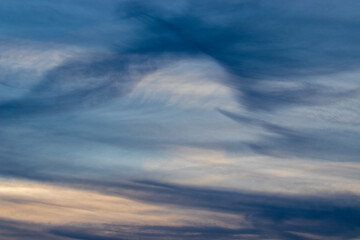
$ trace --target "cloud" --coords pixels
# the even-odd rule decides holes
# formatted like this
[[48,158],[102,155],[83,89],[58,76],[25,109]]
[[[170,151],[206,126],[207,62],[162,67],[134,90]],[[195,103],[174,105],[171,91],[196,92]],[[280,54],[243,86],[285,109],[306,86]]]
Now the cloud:
[[[141,80],[146,74],[175,60],[186,58],[207,57],[223,68],[229,75],[223,79],[218,80],[223,83],[230,85],[238,95],[238,100],[250,110],[270,110],[292,105],[323,104],[353,95],[358,95],[358,90],[341,91],[333,89],[329,91],[326,86],[315,85],[307,82],[306,76],[345,71],[356,67],[360,59],[357,49],[358,45],[357,23],[356,6],[338,8],[339,3],[332,1],[327,5],[328,14],[321,13],[323,3],[319,1],[306,1],[300,5],[279,1],[269,4],[262,1],[245,1],[237,3],[230,1],[220,4],[214,1],[205,5],[202,1],[185,6],[183,11],[162,10],[161,3],[153,6],[141,3],[126,3],[119,6],[117,12],[120,17],[118,24],[122,26],[127,23],[134,27],[130,30],[127,38],[123,38],[119,43],[114,42],[113,53],[108,56],[97,55],[83,59],[67,62],[49,72],[44,80],[29,93],[24,99],[3,103],[0,107],[3,116],[33,113],[52,110],[70,109],[76,106],[91,105],[120,96],[132,90],[132,86]],[[288,81],[301,75],[301,88],[297,90],[282,89],[277,91],[268,91],[262,87],[264,81],[282,80]],[[64,91],[64,85],[81,82],[79,88]],[[49,92],[54,95],[50,97],[41,96],[43,92]],[[335,16],[330,14],[339,9],[342,11]],[[123,15],[137,19],[131,22],[131,18],[124,18]],[[81,27],[86,22],[79,21]],[[349,14],[355,18],[349,19]],[[137,77],[132,75],[136,71]]]
[[[255,128],[260,128],[266,131],[258,142],[248,142],[242,143],[249,146],[254,151],[258,153],[280,157],[294,156],[299,157],[306,157],[316,159],[330,160],[337,161],[340,159],[343,161],[356,161],[358,160],[356,156],[360,153],[356,144],[359,140],[359,136],[350,131],[342,130],[328,131],[328,129],[292,129],[268,122],[269,121],[238,115],[238,114],[222,110],[218,111],[231,119],[243,124],[245,124]],[[265,133],[272,133],[270,135]]]
[[[275,238],[286,239],[291,239],[291,235],[286,236],[288,232],[292,231],[312,234],[327,237],[338,236],[347,239],[353,238],[359,235],[357,224],[360,219],[360,214],[357,197],[353,196],[324,197],[308,196],[293,196],[258,194],[235,192],[224,190],[216,190],[175,185],[160,182],[142,181],[137,181],[136,189],[141,192],[130,193],[130,196],[149,202],[160,203],[193,208],[201,208],[213,211],[227,212],[234,214],[244,214],[248,220],[253,223],[256,230],[263,232],[264,236],[273,233]],[[317,223],[312,227],[308,226],[312,222]],[[356,204],[351,206],[347,203]]]
[[[139,180],[131,182],[110,182],[86,181],[82,188],[100,192],[106,195],[88,192],[92,196],[101,196],[105,200],[116,204],[110,199],[132,199],[122,201],[140,201],[142,206],[150,206],[154,208],[167,209],[171,212],[177,212],[182,213],[181,221],[175,221],[176,225],[172,225],[172,221],[165,221],[165,216],[156,211],[148,215],[144,212],[137,212],[138,216],[148,216],[153,217],[156,212],[160,217],[152,223],[143,225],[139,224],[132,225],[111,223],[91,223],[85,218],[82,222],[75,224],[53,224],[49,225],[37,224],[38,234],[52,234],[56,236],[80,239],[126,239],[167,237],[171,239],[206,239],[210,238],[263,239],[312,239],[312,237],[320,239],[352,239],[358,237],[360,233],[358,223],[360,219],[360,208],[358,196],[346,194],[310,195],[296,195],[276,194],[246,191],[238,191],[171,184],[164,182],[156,182],[149,180]],[[108,205],[96,205],[95,202],[79,201],[70,209],[63,212],[70,213],[80,207],[85,214],[92,214],[95,209],[106,209]],[[47,208],[60,208],[52,204],[58,200],[59,195],[46,191],[49,203],[43,202]],[[35,202],[21,201],[15,201],[14,196],[9,201],[24,207]],[[65,189],[70,194],[81,194],[86,192],[77,190]],[[17,224],[15,231],[28,225]],[[129,212],[128,207],[118,211]],[[211,224],[210,221],[218,220],[217,224]],[[29,190],[40,190],[32,186]],[[208,216],[210,220],[205,220],[203,216]],[[39,216],[39,211],[33,213]],[[184,221],[184,216],[190,219]],[[75,186],[73,180],[70,184]],[[130,208],[134,210],[136,215],[136,208]],[[65,204],[64,200],[59,202]],[[11,232],[12,228],[7,229]]]
[[[101,58],[101,56],[96,56],[97,60],[83,61],[71,61],[53,69],[47,73],[45,78],[39,83],[26,95],[20,99],[7,101],[0,104],[0,114],[2,118],[15,117],[37,114],[47,114],[67,110],[83,108],[100,104],[109,100],[127,93],[132,89],[134,84],[140,80],[136,75],[141,75],[145,72],[149,72],[153,67],[152,63],[148,63],[147,58],[127,55],[127,56],[114,55]],[[136,67],[134,69],[133,63]]]
[[[0,30],[3,39],[15,39],[11,49],[0,54],[2,84],[1,93],[11,89],[11,94],[2,95],[0,103],[0,150],[1,176],[54,185],[42,188],[47,194],[39,195],[37,189],[29,187],[30,197],[13,188],[6,188],[2,206],[7,205],[9,219],[0,220],[0,235],[23,239],[23,233],[35,239],[157,239],[161,238],[186,239],[351,239],[359,236],[360,211],[357,184],[356,172],[359,154],[358,103],[359,94],[358,73],[350,81],[343,73],[356,73],[360,61],[359,4],[356,0],[334,1],[307,0],[300,2],[255,0],[251,1],[154,1],[150,4],[143,1],[75,1],[65,0],[59,3],[46,0],[24,1],[5,1],[1,4],[0,15],[5,27]],[[136,207],[140,203],[150,207],[134,213],[134,222],[109,220],[109,205],[122,211],[116,204]],[[31,79],[31,88],[19,90],[8,83]],[[230,175],[230,183],[214,184],[205,181],[213,178],[212,174],[222,177]],[[245,164],[239,156],[244,157],[264,155],[270,157]],[[71,216],[50,226],[46,222],[62,214]],[[317,184],[308,195],[300,187]],[[61,203],[72,209],[64,212],[58,210]],[[54,211],[52,216],[38,216],[46,210]],[[295,185],[299,186],[291,194],[285,189]],[[25,48],[13,49],[21,43],[30,44]],[[77,225],[68,222],[77,215]],[[253,192],[258,183],[262,191]],[[174,218],[168,221],[169,213],[174,213]],[[55,199],[67,195],[72,199]],[[87,220],[88,214],[94,217],[94,221]],[[24,209],[32,213],[24,216]],[[60,189],[59,184],[69,189]]]
[[226,188],[245,190],[263,191],[276,193],[295,194],[317,194],[320,192],[346,192],[355,194],[359,194],[360,179],[356,174],[360,169],[357,162],[348,162],[324,161],[309,159],[289,157],[285,158],[266,156],[262,156],[258,154],[254,154],[247,156],[241,156],[230,154],[225,151],[211,150],[200,148],[176,148],[167,156],[150,159],[145,162],[143,175],[156,181],[167,181],[173,183],[195,186]]
[[155,105],[159,107],[168,107],[188,109],[211,110],[217,107],[221,107],[225,105],[229,108],[240,108],[232,94],[232,90],[218,81],[224,74],[218,66],[207,59],[200,58],[198,59],[188,59],[180,60],[166,67],[163,67],[156,71],[144,77],[136,86],[129,96],[127,101],[134,102],[139,102],[145,105]]
[[49,233],[46,230],[46,226],[42,226],[42,225],[24,222],[17,221],[13,221],[6,219],[0,219],[0,233],[2,237],[6,237],[6,239],[17,240],[25,239],[34,240],[41,240],[45,239],[54,240],[64,240],[64,238],[63,237],[59,237]]
[[[119,7],[119,12],[124,11],[129,15],[136,17],[141,29],[135,34],[133,45],[125,49],[127,52],[146,55],[155,58],[162,58],[171,55],[190,57],[206,56],[213,60],[229,73],[229,77],[220,81],[232,86],[239,95],[239,100],[251,110],[271,110],[290,105],[321,104],[330,100],[344,97],[353,92],[328,91],[326,86],[315,86],[307,82],[307,76],[338,72],[356,68],[360,60],[359,47],[355,40],[360,37],[355,30],[357,23],[355,9],[357,5],[339,3],[333,0],[326,5],[327,12],[322,12],[323,3],[319,1],[306,1],[301,4],[294,4],[284,1],[277,1],[270,3],[262,1],[246,1],[238,2],[228,1],[220,3],[216,1],[207,4],[200,2],[188,4],[182,13],[163,11],[158,7],[153,7],[140,3]],[[302,88],[290,91],[286,89],[270,92],[262,87],[264,81],[291,81],[295,77],[300,77]],[[340,8],[340,14],[331,15]],[[353,20],[347,17],[353,15]]]

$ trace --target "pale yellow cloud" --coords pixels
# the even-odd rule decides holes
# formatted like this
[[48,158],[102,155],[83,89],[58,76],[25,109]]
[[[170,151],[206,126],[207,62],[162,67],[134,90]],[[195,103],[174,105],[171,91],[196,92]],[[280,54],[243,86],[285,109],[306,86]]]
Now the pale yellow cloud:
[[75,189],[67,187],[27,181],[1,179],[0,190],[0,218],[11,220],[43,224],[57,225],[78,224],[113,224],[130,225],[173,226],[200,225],[209,226],[209,225],[234,228],[243,227],[247,226],[242,216],[223,213],[219,213],[209,212],[205,210],[198,210],[148,204],[129,199],[119,196],[111,196],[92,191]]

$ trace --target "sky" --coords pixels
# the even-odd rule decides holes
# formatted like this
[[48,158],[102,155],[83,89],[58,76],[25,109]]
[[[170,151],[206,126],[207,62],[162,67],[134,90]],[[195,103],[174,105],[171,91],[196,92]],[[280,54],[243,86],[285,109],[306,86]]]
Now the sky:
[[359,240],[360,233],[360,2],[355,0],[306,0],[298,1],[276,0],[155,0],[151,1],[139,0],[0,0],[0,239],[59,240],[179,239],[312,240]]

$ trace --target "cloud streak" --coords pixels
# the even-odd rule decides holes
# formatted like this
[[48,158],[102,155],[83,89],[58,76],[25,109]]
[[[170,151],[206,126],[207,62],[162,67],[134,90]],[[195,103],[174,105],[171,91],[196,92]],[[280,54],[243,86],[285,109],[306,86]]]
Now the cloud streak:
[[[92,186],[82,185],[82,189],[88,188],[107,194],[104,195],[88,192],[88,194],[99,196],[110,203],[120,197],[130,198],[144,203],[135,204],[152,208],[167,209],[171,212],[181,209],[182,214],[190,220],[179,222],[174,226],[164,224],[164,215],[160,214],[150,225],[129,225],[120,223],[131,219],[121,219],[119,224],[105,224],[83,223],[70,226],[70,222],[60,225],[52,224],[47,226],[42,224],[18,224],[14,227],[6,228],[10,235],[21,229],[31,229],[26,231],[38,234],[40,239],[45,239],[46,234],[52,234],[59,237],[67,237],[77,239],[127,239],[146,238],[153,239],[161,237],[167,237],[171,239],[205,239],[209,238],[220,239],[224,238],[255,239],[312,239],[312,236],[322,239],[352,239],[359,235],[360,208],[358,196],[344,194],[323,196],[309,195],[301,195],[271,194],[258,192],[234,191],[222,189],[195,187],[143,180],[139,180],[131,182],[116,183],[106,182],[86,182]],[[205,213],[211,215],[213,220],[224,221],[224,226],[207,224],[203,221],[196,220],[195,226],[191,224],[192,219],[196,219]],[[101,205],[79,201],[73,207],[73,211],[80,207],[90,212],[98,207],[102,209]],[[58,198],[48,198],[47,208],[57,208],[51,201],[58,201]],[[13,226],[12,221],[2,220],[1,224]],[[24,201],[17,203],[25,207],[33,202]],[[82,191],[71,190],[69,193],[81,194]],[[138,212],[134,215],[144,216],[144,211]],[[227,222],[232,222],[232,226],[226,226]],[[219,212],[226,215],[217,215]],[[231,216],[238,217],[226,219]],[[155,216],[155,211],[150,218]],[[133,210],[137,210],[133,204]],[[10,201],[16,203],[15,199]],[[63,204],[62,209],[67,206]]]
[[[4,51],[0,56],[0,142],[0,175],[8,181],[24,181],[23,185],[0,189],[9,217],[0,215],[0,236],[11,239],[256,239],[354,239],[360,236],[360,204],[356,172],[359,162],[360,125],[358,68],[360,61],[359,4],[356,0],[335,1],[305,0],[301,2],[252,0],[234,1],[152,1],[99,1],[67,0],[57,3],[48,0],[16,1],[5,0],[0,6],[0,19],[4,26],[0,31],[1,47]],[[61,221],[50,223],[64,206],[66,210]],[[131,221],[122,218],[132,206]],[[115,209],[117,214],[109,214],[109,205]],[[57,194],[68,195],[69,199],[57,198]],[[52,211],[52,216],[41,215],[46,210]],[[30,211],[26,217],[20,209]]]

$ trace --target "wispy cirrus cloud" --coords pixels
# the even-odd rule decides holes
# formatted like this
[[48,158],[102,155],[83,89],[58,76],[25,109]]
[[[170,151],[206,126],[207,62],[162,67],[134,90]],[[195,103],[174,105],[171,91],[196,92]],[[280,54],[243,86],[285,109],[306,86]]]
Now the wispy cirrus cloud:
[[[118,11],[122,17],[125,10],[126,16],[134,17],[133,25],[138,26],[128,37],[121,40],[128,44],[111,43],[118,45],[114,53],[100,61],[101,56],[93,57],[97,60],[71,61],[51,71],[45,79],[32,92],[37,95],[37,89],[48,90],[48,81],[55,85],[69,81],[70,77],[82,78],[105,77],[104,85],[126,91],[129,81],[136,81],[150,71],[143,68],[150,64],[158,67],[172,60],[200,56],[207,56],[226,70],[229,76],[221,81],[232,86],[239,94],[239,100],[250,109],[268,110],[291,104],[320,104],[325,102],[334,101],[357,94],[358,90],[342,91],[330,91],[324,86],[314,85],[306,81],[306,76],[342,71],[354,68],[360,57],[357,54],[356,36],[356,16],[352,8],[343,8],[344,20],[338,15],[334,16],[330,14],[339,4],[334,1],[328,4],[328,15],[318,14],[322,6],[321,2],[305,2],[296,8],[290,5],[286,12],[275,8],[281,5],[281,1],[268,4],[261,2],[247,2],[235,3],[230,1],[225,4],[214,2],[206,6],[200,2],[193,5],[190,11],[186,8],[181,12],[163,10],[159,7],[139,3],[119,5]],[[92,86],[88,83],[81,90],[74,92],[57,93],[61,95],[50,99],[24,99],[30,105],[30,109],[41,109],[40,105],[62,105],[73,96],[86,98],[91,102],[99,101],[99,98],[111,98],[118,91],[102,86]],[[262,82],[282,79],[288,81],[295,76],[303,76],[301,87],[296,90],[285,89],[277,91],[268,91],[262,88]],[[138,75],[137,79],[128,75],[129,68],[135,68]],[[110,83],[114,75],[118,76],[115,86]],[[10,106],[3,105],[2,109],[16,108],[9,103]],[[308,12],[308,6],[315,6],[314,10]],[[335,44],[344,48],[329,48]],[[328,22],[325,26],[323,18],[327,18]],[[349,19],[348,15],[353,15],[355,19]],[[13,103],[21,108],[21,103]],[[81,98],[75,101],[82,102]],[[292,10],[295,14],[291,15]]]
[[[36,217],[40,216],[36,206],[44,210],[53,212],[62,211],[66,215],[59,213],[58,218],[54,218],[54,222],[32,224],[22,223],[22,219],[29,218],[21,211],[12,215],[19,220],[1,220],[1,226],[9,226],[5,232],[8,236],[19,236],[18,231],[28,232],[35,236],[42,237],[48,235],[53,238],[88,239],[135,239],[139,237],[145,237],[151,239],[162,237],[167,237],[171,239],[206,239],[210,237],[216,239],[226,238],[251,239],[311,239],[312,237],[322,239],[331,238],[350,239],[358,236],[359,202],[357,197],[353,195],[327,195],[329,196],[272,194],[197,187],[142,180],[127,183],[93,182],[90,188],[111,195],[103,195],[80,190],[62,189],[58,187],[41,186],[13,186],[13,195],[11,201],[4,199],[6,206],[10,203],[17,205],[19,210],[27,209],[29,215],[36,210]],[[80,200],[72,204],[59,198],[58,191],[67,191],[66,197],[70,201],[73,194],[80,196],[91,196],[92,202]],[[45,199],[29,195],[28,199],[16,201],[16,194],[25,195],[23,190],[27,187],[28,191],[45,191]],[[116,204],[120,215],[114,213],[106,214],[111,204]],[[88,220],[86,224],[73,222],[82,215],[87,216]],[[113,218],[110,224],[97,223],[102,217]],[[123,199],[122,196],[144,203],[131,203],[132,209],[127,207],[130,200]],[[90,223],[88,217],[97,212],[93,219],[95,223]],[[103,201],[109,201],[108,204],[96,204],[96,200]],[[144,212],[143,207],[158,210]],[[140,224],[148,218],[152,222],[147,224]],[[133,218],[137,224],[130,224]],[[78,211],[74,218],[70,217]],[[204,217],[212,219],[204,221]],[[59,225],[58,221],[66,221]],[[63,211],[68,207],[72,210]],[[121,211],[121,207],[128,209]],[[22,192],[17,191],[20,187]],[[127,217],[123,218],[125,213]]]
[[360,135],[358,66],[360,61],[358,2],[351,0],[341,1],[313,1],[291,2],[280,0],[270,1],[157,1],[64,1],[60,3],[46,0],[20,1],[3,1],[0,6],[2,27],[0,31],[0,94],[0,175],[5,178],[1,188],[0,235],[10,239],[225,239],[356,239],[359,235],[358,163]]

